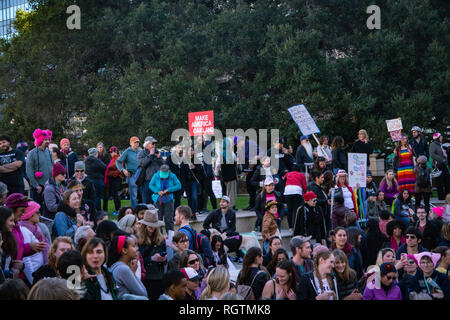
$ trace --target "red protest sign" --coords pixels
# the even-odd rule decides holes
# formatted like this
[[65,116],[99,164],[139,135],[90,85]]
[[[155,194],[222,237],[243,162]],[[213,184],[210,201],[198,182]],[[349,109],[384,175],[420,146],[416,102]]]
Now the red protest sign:
[[195,112],[188,114],[190,136],[197,136],[207,134],[214,135],[214,123],[213,110],[209,111]]

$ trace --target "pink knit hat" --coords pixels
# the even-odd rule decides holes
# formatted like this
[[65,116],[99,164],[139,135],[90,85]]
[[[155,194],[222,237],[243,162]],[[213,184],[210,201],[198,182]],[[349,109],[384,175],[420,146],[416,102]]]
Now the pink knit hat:
[[433,140],[438,139],[441,135],[441,134],[437,132],[433,134]]
[[441,254],[437,253],[425,252],[421,252],[423,253],[414,254],[414,258],[415,258],[417,264],[420,265],[420,263],[421,259],[425,256],[429,257],[432,261],[435,267],[439,261],[441,256]]
[[42,130],[38,128],[33,132],[33,136],[35,140],[34,143],[35,146],[38,147],[42,144],[44,139],[49,138],[51,142],[52,132],[53,131],[47,130]]
[[58,162],[54,164],[52,168],[52,177],[54,178],[60,174],[62,174],[66,173],[66,170],[63,165]]
[[444,207],[436,207],[432,208],[432,210],[435,214],[441,218],[442,218],[444,210]]
[[41,206],[37,203],[33,201],[29,201],[28,204],[28,206],[24,214],[21,218],[21,220],[27,220],[31,218],[36,212],[38,212]]
[[63,145],[67,143],[68,143],[70,147],[70,143],[69,139],[65,138],[64,138],[60,140],[60,147],[63,148]]

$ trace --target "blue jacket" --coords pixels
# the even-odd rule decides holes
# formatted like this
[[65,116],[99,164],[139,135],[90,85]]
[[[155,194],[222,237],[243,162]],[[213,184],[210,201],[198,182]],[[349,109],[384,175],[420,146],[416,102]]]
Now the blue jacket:
[[[161,188],[161,182],[160,171],[159,171],[154,174],[152,179],[149,184],[149,188],[153,191],[152,199],[156,204],[159,200],[159,197],[158,192],[163,191]],[[179,180],[174,173],[170,172],[168,180],[169,180],[169,185],[167,189],[168,191],[168,199],[169,201],[173,201],[173,195],[172,193],[176,191],[181,190],[181,184]]]
[[[399,260],[401,259],[401,254],[403,253],[407,253],[407,244],[405,243],[399,247],[396,254],[396,259]],[[419,243],[418,247],[418,251],[419,253],[427,251],[429,251],[421,245]]]
[[[407,282],[406,287],[407,285],[407,291],[408,297],[411,292],[421,293],[422,292],[428,292],[428,290],[424,280],[424,276],[423,272],[419,267],[415,276]],[[444,297],[443,300],[450,301],[450,281],[447,276],[435,270],[434,270],[431,277],[444,293]]]
[[[138,167],[138,155],[142,149],[140,148],[139,148],[135,151],[134,152],[131,146],[126,149],[118,159],[116,162],[116,166],[119,171],[123,171],[124,168],[132,174],[134,174],[136,171]],[[126,167],[123,167],[122,163],[124,163]]]
[[52,237],[54,238],[60,236],[67,236],[73,239],[77,228],[76,221],[76,211],[71,208],[63,203],[59,203],[58,212],[55,217],[52,229]]

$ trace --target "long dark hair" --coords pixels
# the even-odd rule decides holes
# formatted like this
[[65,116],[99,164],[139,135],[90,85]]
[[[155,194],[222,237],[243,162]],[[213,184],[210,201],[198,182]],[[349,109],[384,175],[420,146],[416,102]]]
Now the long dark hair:
[[102,245],[104,252],[105,257],[105,261],[104,262],[108,261],[108,252],[107,247],[103,239],[96,237],[94,237],[88,241],[84,246],[81,253],[83,258],[83,263],[88,271],[92,273],[92,271],[89,265],[88,265],[86,257],[88,253],[92,253],[94,249],[95,248],[100,244]]
[[221,245],[218,251],[220,255],[221,254],[225,254],[224,246],[224,242],[221,236],[219,235],[214,235],[211,239],[211,247],[214,252],[215,250],[215,246],[218,241],[219,243],[220,241]]
[[125,206],[125,207],[120,208],[118,214],[117,221],[119,221],[124,217],[127,210],[130,209],[131,209],[134,214],[133,209],[133,208],[129,206]]
[[267,268],[268,270],[271,274],[272,276],[271,270],[275,271],[275,267],[277,266],[278,262],[278,255],[283,254],[287,257],[287,260],[289,260],[289,256],[286,250],[282,248],[278,248],[275,253],[272,257],[271,261],[268,263]]
[[13,215],[13,211],[10,208],[6,207],[0,207],[0,232],[2,236],[3,240],[3,243],[2,248],[8,256],[13,256],[16,254],[17,250],[17,245],[16,240],[14,236],[11,232],[6,229],[6,222],[9,217]]
[[262,257],[262,250],[257,247],[253,247],[249,249],[244,257],[243,262],[242,269],[238,277],[237,282],[238,285],[243,283],[247,278],[250,274],[251,265],[255,263],[257,257]]
[[294,268],[292,262],[287,259],[288,260],[283,260],[279,262],[276,266],[276,268],[279,268],[286,271],[289,275],[288,287],[296,294],[297,286],[296,278]]

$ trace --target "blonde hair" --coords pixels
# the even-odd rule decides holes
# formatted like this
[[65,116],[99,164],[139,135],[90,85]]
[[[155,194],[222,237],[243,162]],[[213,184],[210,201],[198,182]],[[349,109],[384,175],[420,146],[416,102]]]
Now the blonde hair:
[[55,238],[48,253],[48,263],[52,268],[56,269],[56,265],[57,263],[55,254],[60,243],[65,243],[70,244],[71,248],[71,250],[75,250],[72,239],[69,237],[64,236],[60,236],[60,237]]
[[154,232],[150,235],[147,229],[145,224],[141,224],[138,230],[138,244],[141,245],[153,245],[158,246],[162,243],[163,239],[163,237],[161,233],[159,228],[154,228]]
[[366,130],[362,129],[360,131],[359,129],[358,135],[359,137],[359,134],[364,134],[366,139],[369,140],[369,137]]
[[[384,177],[380,183],[381,186],[381,184],[384,180],[388,188],[391,188],[392,186],[392,182],[387,179],[388,175],[391,171],[393,173],[395,172],[391,169],[388,169],[386,172]],[[394,173],[394,175],[393,180],[398,190],[399,186],[397,180]]]
[[395,265],[396,261],[395,256],[396,258],[396,254],[394,249],[390,248],[384,248],[379,251],[376,261],[376,266],[380,267],[382,263],[383,265],[383,258],[385,254],[389,251],[392,252],[393,256],[394,256],[394,260],[393,264]]
[[229,286],[230,280],[230,275],[227,269],[223,266],[219,266],[212,269],[209,273],[207,280],[207,286],[201,295],[200,300],[203,300],[211,298],[213,292],[222,292],[226,290]]

